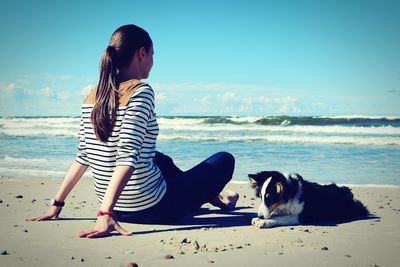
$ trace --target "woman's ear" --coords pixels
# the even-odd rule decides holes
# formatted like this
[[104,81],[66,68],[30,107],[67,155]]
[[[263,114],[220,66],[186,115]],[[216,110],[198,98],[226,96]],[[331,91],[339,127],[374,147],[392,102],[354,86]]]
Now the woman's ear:
[[146,49],[143,47],[142,47],[138,49],[135,54],[137,55],[139,62],[143,62],[146,56]]

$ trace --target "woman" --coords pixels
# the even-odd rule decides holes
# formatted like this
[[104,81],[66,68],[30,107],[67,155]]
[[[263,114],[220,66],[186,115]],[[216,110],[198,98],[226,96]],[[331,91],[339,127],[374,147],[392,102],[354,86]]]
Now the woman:
[[137,223],[165,223],[177,221],[182,216],[208,202],[222,209],[233,209],[239,196],[230,190],[220,193],[232,177],[234,166],[234,159],[231,154],[224,152],[217,153],[190,170],[183,172],[175,166],[171,158],[156,151],[156,140],[159,130],[154,109],[154,93],[152,88],[140,80],[148,77],[153,65],[153,44],[147,32],[141,28],[134,25],[126,25],[117,29],[113,34],[101,61],[99,82],[95,90],[91,92],[82,105],[82,112],[79,136],[80,140],[76,159],[70,168],[46,215],[26,219],[32,221],[38,221],[58,218],[66,198],[89,166],[94,176],[95,189],[100,205],[95,226],[92,230],[80,232],[80,237],[102,237],[115,230],[125,236],[132,235],[119,225],[118,221]]

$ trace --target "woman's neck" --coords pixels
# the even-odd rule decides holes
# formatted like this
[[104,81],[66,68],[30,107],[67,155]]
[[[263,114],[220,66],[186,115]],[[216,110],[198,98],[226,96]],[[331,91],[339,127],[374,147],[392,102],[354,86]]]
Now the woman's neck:
[[141,80],[141,78],[140,78],[136,75],[118,75],[117,78],[117,82],[120,83],[130,80]]
[[137,66],[134,65],[136,64],[130,64],[128,67],[122,68],[119,70],[119,74],[117,75],[117,79],[118,83],[119,83],[130,80],[140,80],[143,78]]

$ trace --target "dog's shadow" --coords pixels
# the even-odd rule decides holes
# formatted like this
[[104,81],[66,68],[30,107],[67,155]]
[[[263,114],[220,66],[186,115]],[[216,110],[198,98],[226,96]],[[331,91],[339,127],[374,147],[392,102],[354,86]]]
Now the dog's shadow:
[[345,224],[357,221],[360,221],[378,219],[382,218],[373,214],[369,214],[369,215],[356,218],[346,219],[339,220],[325,221],[318,222],[305,224],[302,225],[309,226],[315,226],[330,227],[334,227],[338,226],[342,224]]
[[[134,231],[133,234],[135,235],[156,233],[174,231],[181,231],[201,229],[206,230],[212,228],[223,228],[247,226],[247,227],[251,225],[251,219],[257,216],[257,213],[253,212],[253,207],[249,206],[243,206],[241,207],[237,207],[233,210],[229,211],[219,210],[211,208],[203,207],[186,215],[178,221],[173,223],[163,223],[155,225],[147,224],[150,228],[154,226],[160,229],[154,229],[142,231]],[[53,219],[48,221],[91,221],[95,222],[97,218],[75,218],[63,217],[61,218]],[[117,236],[122,234],[112,232],[106,236]]]

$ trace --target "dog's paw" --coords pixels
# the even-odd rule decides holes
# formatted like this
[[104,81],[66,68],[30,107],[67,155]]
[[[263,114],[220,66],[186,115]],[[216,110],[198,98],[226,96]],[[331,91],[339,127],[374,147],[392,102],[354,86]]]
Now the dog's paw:
[[259,228],[268,228],[273,227],[273,222],[272,220],[268,220],[257,218],[253,218],[252,221],[252,225]]
[[252,219],[252,225],[259,228],[269,228],[274,227],[275,223],[275,221],[270,219],[261,219],[256,217]]
[[256,223],[260,220],[262,220],[260,218],[256,217],[254,218],[253,218],[251,222],[254,227]]

